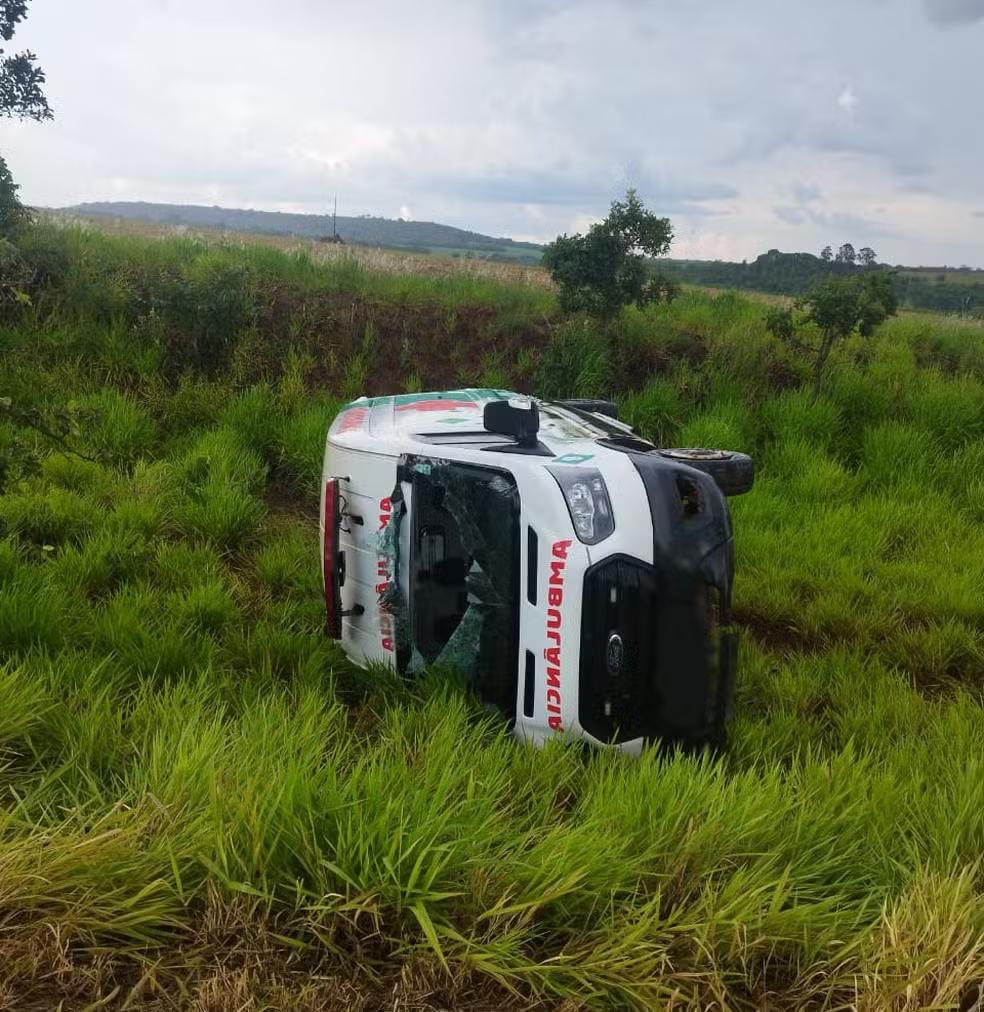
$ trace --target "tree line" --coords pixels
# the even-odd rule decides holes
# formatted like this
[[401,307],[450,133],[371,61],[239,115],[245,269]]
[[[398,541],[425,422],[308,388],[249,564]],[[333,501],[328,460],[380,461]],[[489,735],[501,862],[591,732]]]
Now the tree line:
[[806,293],[826,279],[852,276],[871,271],[880,271],[890,274],[899,304],[906,308],[970,315],[984,313],[984,273],[979,282],[953,281],[935,279],[931,281],[878,263],[875,251],[867,246],[856,252],[851,243],[845,243],[835,252],[828,245],[817,255],[805,252],[787,253],[772,249],[749,262],[660,260],[654,265],[657,271],[677,282],[703,286],[749,290],[796,297]]

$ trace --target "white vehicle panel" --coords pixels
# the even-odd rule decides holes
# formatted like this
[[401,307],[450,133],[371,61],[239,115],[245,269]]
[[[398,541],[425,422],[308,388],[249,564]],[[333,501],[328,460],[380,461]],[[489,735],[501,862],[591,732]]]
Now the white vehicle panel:
[[[578,724],[583,601],[586,571],[616,555],[651,567],[654,563],[654,515],[641,472],[628,454],[599,441],[632,435],[625,423],[592,419],[556,405],[540,403],[539,445],[550,453],[518,452],[511,438],[484,431],[483,406],[491,400],[515,396],[504,390],[461,390],[356,400],[345,407],[333,422],[326,441],[324,478],[339,478],[343,518],[338,549],[345,553],[346,576],[340,593],[343,607],[342,646],[353,662],[396,665],[394,619],[379,599],[392,583],[409,589],[411,523],[401,525],[399,549],[386,533],[396,508],[391,502],[401,457],[410,456],[503,469],[513,476],[519,496],[519,562],[517,683],[515,737],[540,744],[563,733],[605,746]],[[575,474],[595,468],[604,479],[614,519],[613,532],[594,546],[578,540],[564,492],[553,472],[569,469]],[[531,529],[537,537],[535,600],[531,600],[529,536]],[[629,754],[640,751],[644,741],[640,737],[616,746]],[[532,692],[526,686],[527,654],[533,655]],[[409,508],[412,485],[401,480],[403,500]],[[362,517],[362,525],[352,521],[351,515]]]

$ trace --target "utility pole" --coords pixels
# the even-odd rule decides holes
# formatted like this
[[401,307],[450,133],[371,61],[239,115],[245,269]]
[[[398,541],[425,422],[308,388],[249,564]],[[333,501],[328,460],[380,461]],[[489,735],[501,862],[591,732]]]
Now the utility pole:
[[337,193],[334,197],[333,213],[332,218],[332,227],[333,229],[332,234],[333,242],[337,240],[336,220],[337,216]]

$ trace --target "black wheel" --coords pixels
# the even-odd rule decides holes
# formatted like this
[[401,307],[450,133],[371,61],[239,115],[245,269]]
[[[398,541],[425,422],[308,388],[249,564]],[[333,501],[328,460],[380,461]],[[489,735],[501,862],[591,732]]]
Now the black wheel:
[[563,406],[586,412],[604,415],[618,420],[618,413],[616,405],[612,401],[600,399],[566,399],[556,402]]
[[754,481],[754,464],[751,457],[740,452],[701,448],[676,448],[656,451],[663,456],[686,464],[710,475],[724,494],[728,496],[734,496],[744,494],[752,488]]

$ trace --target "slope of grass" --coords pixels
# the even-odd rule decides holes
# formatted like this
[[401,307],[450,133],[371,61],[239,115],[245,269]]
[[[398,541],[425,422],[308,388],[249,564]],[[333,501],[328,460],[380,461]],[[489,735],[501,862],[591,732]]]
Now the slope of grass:
[[[22,240],[23,255],[39,270],[31,308],[8,309],[0,328],[0,395],[52,416],[69,405],[81,421],[65,452],[16,420],[0,426],[0,1007],[320,1008],[573,1007],[971,1009],[984,979],[984,713],[984,331],[927,318],[893,320],[874,340],[843,347],[818,402],[801,390],[802,370],[765,332],[760,304],[690,292],[669,306],[624,314],[614,342],[586,321],[561,321],[547,295],[477,283],[393,279],[271,252],[44,229]],[[736,609],[745,633],[733,744],[722,759],[649,753],[640,760],[518,746],[454,685],[434,675],[415,685],[352,668],[322,633],[315,508],[324,427],[353,381],[347,347],[362,355],[360,380],[373,393],[397,375],[428,389],[454,369],[460,382],[480,382],[483,373],[557,394],[616,394],[628,419],[668,444],[724,444],[754,453],[761,469],[755,491],[734,503],[737,561]],[[442,348],[449,367],[416,352]]]

